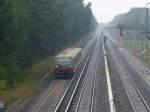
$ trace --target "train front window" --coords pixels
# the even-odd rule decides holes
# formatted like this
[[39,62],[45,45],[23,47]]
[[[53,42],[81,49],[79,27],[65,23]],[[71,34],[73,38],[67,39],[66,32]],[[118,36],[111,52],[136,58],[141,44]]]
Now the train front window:
[[71,64],[71,59],[69,58],[57,58],[56,61],[56,65],[60,67],[69,67]]

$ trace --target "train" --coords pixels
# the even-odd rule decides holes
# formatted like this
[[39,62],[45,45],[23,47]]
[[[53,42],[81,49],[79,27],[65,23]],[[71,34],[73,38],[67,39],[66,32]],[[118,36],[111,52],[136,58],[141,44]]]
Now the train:
[[81,60],[82,55],[81,50],[83,49],[79,48],[69,48],[63,51],[57,55],[55,57],[55,64],[54,73],[57,78],[71,78],[73,77],[78,65],[79,65],[79,64]]

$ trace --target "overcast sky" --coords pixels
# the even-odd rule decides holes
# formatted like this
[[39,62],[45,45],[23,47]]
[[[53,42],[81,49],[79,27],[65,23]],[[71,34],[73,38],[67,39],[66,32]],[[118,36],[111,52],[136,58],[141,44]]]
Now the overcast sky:
[[101,22],[106,22],[104,23],[111,21],[115,15],[129,11],[130,8],[135,7],[145,7],[146,0],[85,0],[85,2],[92,2],[92,9],[94,14],[100,23]]

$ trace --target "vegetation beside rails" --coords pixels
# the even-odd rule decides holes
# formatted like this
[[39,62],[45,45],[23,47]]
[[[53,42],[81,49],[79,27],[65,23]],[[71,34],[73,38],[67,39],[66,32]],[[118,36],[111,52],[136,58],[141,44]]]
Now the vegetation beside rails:
[[[50,66],[53,62],[53,60],[48,58],[44,61],[39,62],[39,60],[42,60],[49,56],[52,56],[59,51],[69,46],[73,43],[77,42],[90,32],[94,31],[97,25],[97,22],[92,12],[91,7],[91,3],[84,4],[82,0],[22,0],[0,0],[0,100],[3,100],[7,102],[13,102],[17,99],[21,97],[25,97],[29,94],[33,92],[32,88],[36,88],[38,84],[42,82],[38,82],[42,75],[50,70]],[[38,62],[40,64],[34,64]]]
[[[1,96],[0,99],[6,101],[7,105],[7,107],[16,101],[18,101],[20,99],[25,99],[29,98],[38,91],[44,86],[47,85],[47,80],[45,81],[42,80],[44,76],[48,76],[48,80],[53,78],[53,72],[52,72],[54,65],[54,56],[50,56],[40,61],[37,60],[37,63],[34,64],[25,74],[25,75],[24,79],[19,82],[16,83],[13,87],[7,88],[7,87],[5,88],[3,87],[7,85],[5,81],[0,82],[0,88],[2,85],[3,89],[1,87],[0,96]],[[94,30],[94,32],[89,34],[89,35],[77,42],[72,45],[74,47],[83,47],[92,37],[92,36],[95,32]]]
[[48,74],[51,75],[51,72],[54,65],[54,61],[52,56],[50,57],[49,57],[33,65],[29,71],[25,74],[26,76],[22,81],[17,83],[12,87],[8,88],[4,88],[4,86],[6,86],[5,82],[1,81],[0,84],[1,89],[0,94],[0,99],[5,101],[7,105],[9,105],[16,101],[16,100],[20,99],[27,98],[34,94],[41,86],[42,85],[45,83],[41,81],[41,80],[46,73],[50,73]]
[[150,66],[150,41],[139,41],[135,40],[137,41],[131,40],[124,40],[123,44],[123,48],[124,47],[131,50],[137,57],[138,55],[138,59],[139,57],[143,62],[149,66]]
[[4,89],[9,88],[16,85],[16,83],[21,82],[26,77],[26,73],[31,67],[37,59],[41,60],[48,56],[54,55],[57,52],[69,46],[74,42],[77,42],[88,33],[94,31],[97,25],[97,22],[95,18],[92,13],[91,7],[91,3],[84,4],[82,0],[60,0],[62,1],[56,0],[0,0],[0,86],[0,90]]

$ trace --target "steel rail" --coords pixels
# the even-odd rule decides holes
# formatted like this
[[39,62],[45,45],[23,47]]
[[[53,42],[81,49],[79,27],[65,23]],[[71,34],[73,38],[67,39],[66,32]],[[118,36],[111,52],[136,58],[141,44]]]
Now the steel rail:
[[[37,112],[38,110],[45,101],[50,92],[54,87],[57,83],[59,81],[57,80],[56,80],[53,85],[49,88],[48,92],[46,92],[39,102],[38,101],[37,105],[34,106],[32,112]],[[75,71],[76,73],[78,71],[82,63],[79,63]],[[92,39],[92,41],[93,41],[93,40]],[[50,109],[49,108],[49,110],[50,110]]]
[[[94,111],[93,110],[94,104],[93,106],[94,102],[95,94],[96,80],[96,70],[94,74],[93,89],[92,87],[91,101],[90,112]],[[83,86],[82,87],[81,93],[80,93],[78,101],[77,99],[77,104],[74,110],[76,111],[74,112],[78,112],[79,106],[81,101],[81,97],[82,98],[84,94],[83,94],[86,83],[88,83],[87,80],[88,74],[86,74]],[[99,48],[99,47],[98,46],[98,48]],[[98,54],[97,55],[98,57]]]
[[91,104],[91,106],[90,109],[91,107],[90,112],[93,112],[94,104],[95,93],[96,85],[96,72],[94,75],[94,79],[93,86],[92,95],[91,100],[92,98]]
[[[87,73],[86,75],[81,81],[83,80],[83,84],[81,85],[82,87],[80,88],[82,88],[78,99],[76,99],[77,101],[76,100],[77,104],[74,110],[76,111],[74,112],[78,112],[78,110],[82,96],[84,91],[85,85],[87,83],[87,79],[88,75]],[[94,73],[94,79],[92,91],[91,101],[90,112],[92,112],[93,108],[94,99],[95,93],[95,85],[96,81],[94,80],[96,80],[95,76],[96,78],[96,73]],[[73,100],[73,98],[75,95],[80,85],[78,85],[77,89],[76,87],[74,93],[72,94],[72,98],[71,98],[67,108],[65,112],[67,112],[73,107],[69,107],[71,106],[71,102],[75,102]]]
[[[75,74],[75,75],[71,81],[68,87],[60,100],[60,101],[57,106],[55,110],[54,111],[54,112],[58,112],[60,107],[61,107],[61,104],[63,104],[63,100],[65,100],[66,95],[69,94],[69,91],[73,84],[76,82],[75,88],[73,91],[73,95],[75,92],[75,90],[77,87],[80,81],[84,71],[85,71],[85,69],[89,60],[94,48],[96,42],[96,38],[93,42],[92,48],[89,55],[88,55],[86,59],[83,60],[83,64],[82,62],[78,70]],[[70,102],[71,104],[70,99],[69,101],[65,110],[68,109]],[[79,77],[77,77],[77,74],[79,72],[81,72]],[[71,98],[72,100],[73,96],[72,94],[70,98]],[[80,71],[80,68],[82,68],[82,71]],[[76,79],[77,78],[77,81]]]
[[83,75],[84,71],[86,67],[86,65],[85,65],[82,72],[81,73],[81,74],[77,83],[72,94],[66,109],[65,112],[67,112],[71,103],[71,102],[73,98],[73,96],[74,96],[78,86],[79,86],[79,84],[82,79],[81,79]]
[[78,112],[78,110],[80,103],[83,93],[84,89],[87,79],[87,74],[85,77],[86,79],[84,81],[83,86],[81,90],[81,93],[79,97],[77,105],[75,109],[75,112]]
[[147,111],[149,112],[150,110],[150,108],[147,103],[140,91],[136,85],[131,77],[123,64],[122,65],[128,76],[128,77],[132,83],[138,94],[142,100],[142,101],[145,106]]
[[[121,65],[123,69],[126,74],[127,77],[131,84],[132,84],[130,88],[132,89],[130,90],[127,86],[127,82],[126,84],[122,77],[120,73],[119,74],[120,78],[125,89],[127,95],[130,101],[132,107],[134,111],[135,112],[140,112],[141,110],[145,110],[141,112],[150,112],[150,108],[147,103],[140,91],[134,82],[132,78],[124,65],[121,59],[121,56],[119,59],[119,56],[115,56],[115,60],[112,55],[111,53],[112,60],[113,58],[115,62],[116,63],[114,63],[118,72],[120,72],[120,71],[117,66],[117,65],[115,64],[120,62],[120,66]],[[132,97],[130,91],[131,93],[131,91],[135,93],[135,95],[139,95],[136,97],[140,99],[140,101],[141,105],[145,107],[140,108],[139,106],[137,109],[136,104],[138,102],[133,101],[133,99],[134,101],[133,96]],[[134,87],[134,90],[131,88]]]
[[54,87],[58,82],[58,80],[56,80],[53,84],[48,90],[48,92],[46,92],[44,96],[43,96],[38,104],[34,106],[32,112],[37,112],[38,108],[42,105],[43,102],[44,104],[46,97],[47,99],[48,94]]
[[[141,98],[143,103],[145,106],[148,112],[150,111],[150,108],[147,102],[144,98],[140,91],[136,85],[134,81],[130,75],[129,74],[129,73],[126,68],[124,64],[123,66],[123,62],[122,65],[128,76],[134,87]],[[121,60],[121,59],[120,58],[120,60]],[[123,61],[123,60],[122,59],[122,61]]]

